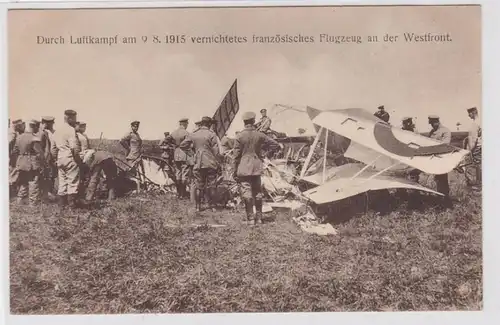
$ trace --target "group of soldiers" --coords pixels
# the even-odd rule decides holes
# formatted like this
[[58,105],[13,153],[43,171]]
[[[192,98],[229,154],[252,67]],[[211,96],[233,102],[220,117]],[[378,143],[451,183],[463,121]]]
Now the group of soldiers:
[[[482,149],[482,131],[477,107],[471,107],[466,109],[468,116],[472,121],[470,129],[468,131],[466,146],[471,151],[472,163],[475,169],[475,180],[470,181],[468,179],[468,183],[474,190],[481,191],[482,179],[481,175],[482,171],[481,165]],[[431,138],[450,145],[452,139],[450,129],[443,125],[440,121],[440,117],[436,115],[431,115],[427,117],[431,128],[428,135]],[[451,207],[451,202],[449,194],[450,190],[448,176],[448,174],[435,175],[435,179],[437,191],[445,195],[445,204]],[[404,117],[402,120],[402,129],[408,131],[418,133],[412,117]],[[374,115],[389,124],[390,117],[389,113],[385,111],[384,105],[378,107],[378,111]],[[409,175],[413,180],[418,181],[420,171],[414,169]]]
[[[86,133],[86,123],[77,120],[77,112],[68,109],[64,113],[64,121],[58,129],[54,129],[55,118],[50,116],[42,117],[41,121],[29,120],[27,129],[26,123],[20,120],[9,121],[10,133],[9,141],[10,173],[10,190],[17,193],[17,201],[22,204],[28,198],[31,205],[56,196],[61,207],[68,205],[74,207],[91,205],[103,171],[105,176],[109,199],[114,199],[118,169],[111,153],[91,148]],[[246,218],[249,223],[260,223],[262,219],[262,204],[263,196],[260,177],[263,171],[263,152],[279,150],[284,147],[269,136],[271,120],[267,115],[267,111],[263,108],[260,121],[256,123],[256,113],[248,112],[243,114],[243,130],[236,133],[235,139],[231,139],[226,135],[220,140],[214,131],[217,123],[210,117],[203,117],[192,132],[187,131],[189,120],[185,118],[179,120],[179,127],[171,133],[167,131],[159,144],[169,177],[175,181],[178,199],[194,199],[196,211],[202,211],[202,202],[207,201],[209,209],[213,201],[214,189],[224,161],[224,155],[231,152],[233,177],[240,184],[241,194],[246,210]],[[140,121],[132,121],[130,130],[120,139],[120,143],[125,150],[128,170],[132,175],[144,176],[144,166],[142,165],[143,145],[139,132]],[[466,110],[473,123],[468,135],[468,147],[471,151],[476,172],[476,180],[472,186],[477,189],[481,187],[481,129],[477,107],[473,107]],[[431,127],[428,137],[450,144],[451,140],[451,131],[441,124],[439,116],[428,116],[428,121]],[[438,191],[445,195],[447,204],[450,204],[448,174],[435,175]],[[405,117],[402,121],[402,130],[417,132],[412,117]],[[390,116],[381,105],[375,116],[388,123]],[[417,181],[420,171],[416,170],[409,175]],[[58,181],[57,194],[55,188],[56,177]],[[188,185],[192,192],[187,191]]]
[[[265,151],[282,149],[284,146],[272,139],[263,132],[268,130],[272,121],[266,116],[266,111],[262,109],[262,119],[256,124],[256,113],[248,112],[243,114],[244,129],[236,133],[236,138],[231,140],[226,135],[220,140],[214,131],[216,123],[212,118],[205,116],[200,121],[195,123],[196,127],[191,133],[187,131],[189,120],[185,118],[180,119],[178,128],[172,132],[164,132],[164,138],[159,143],[162,153],[161,157],[166,163],[165,168],[175,182],[178,199],[194,199],[196,212],[201,211],[203,200],[208,204],[208,208],[212,208],[217,180],[222,168],[224,154],[232,153],[232,164],[233,177],[240,185],[242,199],[245,205],[246,221],[250,224],[258,224],[262,222],[262,211],[263,197],[261,179],[261,175],[263,171],[263,155]],[[126,158],[132,172],[136,173],[141,170],[142,141],[138,131],[140,121],[133,121],[131,125],[131,130],[119,141],[126,150],[127,156]],[[187,190],[188,185],[193,191],[192,196]]]
[[101,171],[105,173],[110,199],[114,198],[115,187],[113,183],[116,178],[117,168],[112,155],[107,152],[91,149],[86,134],[86,123],[77,120],[77,112],[67,109],[64,113],[64,122],[58,127],[57,132],[54,128],[55,118],[51,116],[42,117],[41,120],[29,120],[27,124],[21,120],[9,121],[9,167],[10,177],[9,182],[11,193],[17,193],[17,203],[24,204],[28,198],[29,205],[36,205],[43,200],[50,200],[57,197],[59,205],[63,208],[67,206],[76,207],[89,205],[94,198],[101,175]]

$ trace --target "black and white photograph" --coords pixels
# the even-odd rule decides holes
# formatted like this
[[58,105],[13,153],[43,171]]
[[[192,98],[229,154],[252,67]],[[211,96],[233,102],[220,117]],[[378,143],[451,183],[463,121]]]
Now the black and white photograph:
[[483,311],[482,115],[483,109],[481,5],[334,6],[8,9],[7,16],[8,158],[9,194],[8,218],[10,314],[21,315],[349,312]]

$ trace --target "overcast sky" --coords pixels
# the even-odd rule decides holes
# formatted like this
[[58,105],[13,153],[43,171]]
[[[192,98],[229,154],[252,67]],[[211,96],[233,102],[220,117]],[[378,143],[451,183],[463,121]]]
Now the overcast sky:
[[[64,110],[70,108],[78,111],[80,119],[87,122],[87,132],[90,137],[98,137],[101,131],[106,138],[118,138],[128,130],[130,121],[141,120],[140,134],[146,139],[159,139],[164,131],[172,131],[181,117],[197,120],[204,115],[212,116],[234,79],[238,78],[240,109],[230,132],[242,128],[241,113],[249,110],[257,112],[278,103],[327,109],[362,107],[374,112],[383,103],[392,116],[392,124],[400,124],[399,119],[407,115],[416,117],[419,130],[427,130],[427,114],[439,114],[444,124],[454,130],[457,122],[469,124],[465,108],[473,106],[481,107],[481,66],[480,7],[403,7],[258,8],[207,9],[41,10],[22,10],[9,12],[9,102],[11,118],[38,118],[43,115],[53,115],[60,124]],[[424,43],[410,44],[406,42],[369,44],[319,44],[319,34],[342,35],[370,35],[399,34],[401,39],[404,32],[426,33],[449,33],[454,42],[439,44]],[[200,45],[190,44],[189,36],[207,36],[221,34],[247,36],[250,42],[253,35],[298,34],[315,36],[316,44],[264,44]],[[139,43],[134,45],[69,45],[69,36],[116,36],[136,36]],[[184,44],[142,44],[141,35],[185,34],[189,40]],[[66,45],[37,45],[37,36],[53,37],[64,36]]]

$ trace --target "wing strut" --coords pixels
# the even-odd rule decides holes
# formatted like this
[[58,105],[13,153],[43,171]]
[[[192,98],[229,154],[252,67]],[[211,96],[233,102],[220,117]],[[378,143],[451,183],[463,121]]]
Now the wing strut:
[[318,142],[322,131],[325,128],[321,127],[317,134],[313,143],[309,151],[308,155],[304,164],[301,171],[300,178],[301,179],[303,178],[309,165],[311,159]]
[[355,185],[365,184],[364,183],[369,181],[374,178],[378,176],[392,168],[397,166],[397,165],[401,164],[401,162],[397,162],[392,165],[387,167],[380,171],[374,174],[361,182]]
[[366,164],[363,168],[350,178],[350,180],[352,180],[358,176],[371,166],[379,159],[384,156],[380,155],[377,157],[368,164]]
[[324,184],[326,179],[326,169],[327,155],[327,151],[328,133],[329,129],[325,129],[325,135],[324,152],[323,166],[322,179],[322,184]]

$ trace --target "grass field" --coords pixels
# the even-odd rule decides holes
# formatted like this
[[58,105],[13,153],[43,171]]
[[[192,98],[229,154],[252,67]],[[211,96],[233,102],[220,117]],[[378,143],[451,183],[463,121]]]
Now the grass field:
[[[339,235],[323,237],[302,232],[286,213],[273,213],[268,217],[276,222],[250,228],[242,224],[243,211],[204,212],[197,216],[190,205],[171,196],[151,196],[139,195],[119,199],[99,210],[58,213],[55,205],[45,204],[39,207],[20,207],[10,204],[10,298],[11,312],[17,314],[227,312],[350,311],[467,310],[482,310],[482,274],[481,197],[467,192],[462,175],[452,174],[451,178],[455,209],[443,212],[431,206],[418,210],[408,210],[404,203],[389,214],[382,215],[372,212],[330,216]],[[106,140],[101,147],[117,152],[117,144]],[[193,227],[192,224],[223,224],[227,226],[216,228],[207,226]]]

